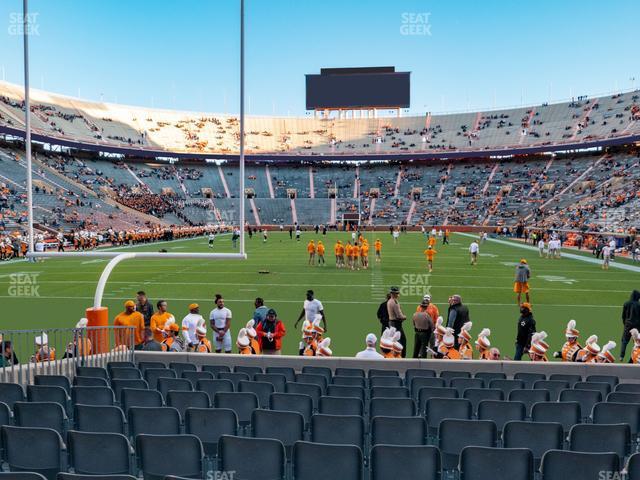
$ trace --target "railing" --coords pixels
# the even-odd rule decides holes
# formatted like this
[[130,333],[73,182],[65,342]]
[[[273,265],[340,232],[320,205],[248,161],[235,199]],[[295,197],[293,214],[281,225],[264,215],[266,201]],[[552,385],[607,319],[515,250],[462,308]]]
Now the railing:
[[90,366],[105,367],[109,361],[133,361],[134,339],[134,328],[126,326],[108,327],[89,327],[73,329],[13,330],[0,330],[0,382],[13,382],[23,384],[31,383],[34,375],[62,375],[72,378],[78,366]]

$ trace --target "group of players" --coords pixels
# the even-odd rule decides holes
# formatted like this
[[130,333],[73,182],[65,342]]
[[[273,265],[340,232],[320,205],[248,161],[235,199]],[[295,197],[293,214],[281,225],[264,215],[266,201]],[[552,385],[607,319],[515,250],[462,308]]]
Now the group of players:
[[[358,233],[352,232],[352,239],[343,244],[339,239],[334,245],[335,262],[336,268],[340,269],[357,270],[369,268],[369,254],[370,246],[368,240]],[[316,256],[318,265],[326,266],[325,253],[325,246],[321,239],[316,242],[310,240],[307,245],[307,251],[309,255],[308,261],[308,265],[316,265]],[[382,241],[378,238],[374,243],[375,259],[376,263],[381,262]]]

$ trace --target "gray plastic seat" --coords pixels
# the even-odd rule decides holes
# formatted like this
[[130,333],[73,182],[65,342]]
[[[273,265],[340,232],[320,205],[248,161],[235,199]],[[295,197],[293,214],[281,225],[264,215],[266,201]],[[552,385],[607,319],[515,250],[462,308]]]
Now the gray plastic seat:
[[330,479],[359,480],[363,478],[363,454],[361,449],[354,445],[340,445],[305,442],[301,441],[295,444],[293,450],[293,475],[296,480],[325,480]]
[[187,370],[181,372],[180,377],[181,378],[189,380],[192,384],[193,390],[197,389],[197,382],[200,380],[213,380],[215,377],[213,373],[205,371],[191,371]]
[[550,394],[550,401],[557,401],[559,397],[561,391],[570,388],[570,384],[568,381],[554,380],[542,380],[534,382],[533,389],[541,389],[548,390]]
[[140,434],[159,435],[178,435],[180,432],[180,415],[177,409],[170,407],[131,407],[128,412],[128,416],[129,436],[134,439]]
[[453,399],[458,398],[458,392],[456,389],[447,387],[421,387],[418,393],[418,408],[419,412],[424,412],[428,400],[434,398],[448,398]]
[[488,387],[492,389],[499,389],[503,391],[505,398],[508,398],[510,394],[513,390],[525,389],[525,383],[523,380],[499,379],[495,379],[489,381]]
[[534,404],[540,402],[548,402],[550,399],[550,395],[549,391],[540,389],[536,390],[532,389],[515,389],[510,392],[508,399],[510,401],[515,401],[522,402],[525,406],[527,417],[531,417],[531,411]]
[[315,384],[310,384],[294,382],[287,382],[285,389],[285,393],[291,393],[307,395],[311,397],[313,404],[313,409],[316,410],[319,408],[319,400],[322,395],[322,390],[320,386]]
[[364,451],[364,440],[365,430],[364,421],[361,416],[329,415],[318,414],[312,415],[311,424],[312,442],[316,443],[350,445],[354,445]]
[[69,398],[65,389],[58,386],[36,385],[27,385],[27,398],[28,402],[51,402],[58,403],[64,409],[65,413],[68,413],[69,403]]
[[514,375],[514,380],[522,380],[525,384],[524,388],[533,388],[536,381],[545,380],[547,379],[546,375],[542,373],[523,372],[519,372]]
[[74,386],[72,389],[72,404],[74,405],[78,404],[91,405],[113,405],[115,401],[113,391],[108,387],[90,387]]
[[592,382],[605,383],[609,384],[612,391],[619,382],[619,377],[612,375],[590,375],[585,378],[586,382]]
[[418,378],[434,378],[438,376],[434,370],[417,368],[413,368],[405,370],[405,384],[410,387],[413,379]]
[[504,448],[527,448],[532,451],[534,459],[534,468],[537,470],[541,461],[542,457],[546,451],[556,449],[562,449],[564,444],[564,434],[562,425],[558,423],[528,422],[512,421],[506,423],[503,428],[502,442]]
[[553,422],[560,423],[563,427],[565,433],[568,433],[572,426],[581,422],[581,418],[580,404],[577,402],[539,402],[533,405],[532,410],[532,422]]
[[79,386],[86,387],[84,386],[97,387],[109,387],[109,383],[106,379],[98,377],[82,376],[78,376],[76,375],[73,380],[72,386]]
[[120,474],[122,475],[89,475],[75,474],[63,472],[59,472],[57,475],[57,480],[136,480],[137,477],[130,475]]
[[142,379],[142,374],[140,370],[136,368],[132,367],[117,367],[119,368],[114,368],[109,371],[110,379],[113,380],[120,379],[127,380],[131,380]]
[[573,387],[575,389],[596,390],[600,392],[604,400],[607,396],[614,388],[609,383],[603,382],[576,382]]
[[369,383],[370,387],[403,387],[403,382],[400,377],[392,376],[376,376],[369,379]]
[[185,417],[185,413],[188,408],[210,408],[210,401],[209,397],[205,392],[181,391],[169,391],[167,395],[166,402],[167,406],[176,408],[179,411],[182,421]]
[[468,378],[454,377],[449,380],[449,388],[455,388],[458,392],[458,396],[462,398],[465,390],[470,389],[483,389],[485,385],[484,384],[484,380],[477,378]]
[[318,385],[321,389],[322,394],[325,394],[328,383],[327,378],[323,375],[314,374],[308,373],[299,373],[301,374],[296,374],[295,381],[297,383]]
[[259,408],[265,409],[268,408],[270,395],[275,391],[274,387],[271,383],[267,382],[249,381],[240,381],[238,385],[238,392],[249,392],[253,393],[257,396]]
[[[141,434],[136,437],[136,451],[140,461],[140,466],[145,480],[162,480],[169,475],[198,479],[203,478],[203,452],[202,445],[197,436],[188,434],[177,435],[159,435]],[[179,461],[167,461],[167,452],[179,452]]]
[[439,377],[445,379],[445,380],[449,386],[452,379],[457,378],[471,378],[471,373],[467,371],[453,371],[443,370],[445,371],[441,371]]
[[[21,472],[17,471],[9,472],[11,471],[6,472],[0,471],[0,479],[5,480],[48,480],[42,474],[35,472]],[[132,478],[127,480],[134,480],[132,476]],[[59,472],[58,477],[59,479],[60,474]]]
[[169,368],[175,371],[177,378],[185,378],[181,375],[185,372],[197,372],[197,366],[191,363],[181,362],[169,362]]
[[143,375],[147,370],[154,369],[166,369],[167,367],[165,363],[161,362],[146,361],[142,361],[138,363],[137,368],[141,371]]
[[627,471],[627,480],[640,480],[640,453],[636,453],[631,455],[627,463],[626,469]]
[[640,431],[640,405],[636,404],[630,404],[607,402],[601,402],[594,405],[592,413],[593,424],[607,424],[626,423],[630,426],[632,438],[636,439]]
[[398,417],[394,416],[390,417],[380,416],[372,417],[371,424],[371,446],[380,444],[391,445],[426,445],[427,437],[427,428],[425,419],[422,417]]
[[287,411],[291,411],[299,413],[303,416],[306,426],[310,425],[311,419],[313,412],[313,403],[312,399],[309,395],[288,393],[273,393],[270,398],[270,410]]
[[66,376],[60,375],[34,375],[34,385],[45,386],[55,386],[60,387],[64,389],[68,396],[70,396],[71,390],[71,386],[69,380]]
[[607,395],[606,400],[608,402],[622,403],[639,404],[640,402],[640,393],[624,392],[616,392],[614,391]]
[[335,369],[335,376],[352,376],[364,378],[366,375],[365,376],[365,371],[363,369],[355,368],[349,368],[339,367]]
[[367,386],[367,381],[364,377],[350,376],[337,376],[337,375],[332,378],[332,382],[329,386],[333,385],[338,386],[351,386],[355,387],[364,388]]
[[501,433],[506,423],[512,421],[524,421],[526,416],[526,407],[522,402],[510,401],[483,400],[479,403],[478,410],[478,420],[490,420],[494,422],[499,433]]
[[137,369],[136,364],[130,361],[111,361],[113,362],[108,362],[106,367],[109,374],[110,378],[113,378],[112,371],[113,369],[120,368],[133,368]]
[[273,387],[275,392],[284,393],[285,391],[287,381],[285,376],[281,374],[264,373],[254,374],[254,381],[259,382],[263,382],[270,383]]
[[614,453],[585,453],[556,450],[550,450],[544,454],[541,464],[541,476],[542,480],[565,480],[569,478],[577,478],[592,479],[602,478],[602,472],[616,473],[620,471],[620,464],[618,456]]
[[560,392],[559,401],[564,402],[569,401],[578,402],[580,405],[581,413],[581,417],[585,419],[590,417],[593,407],[597,403],[602,401],[602,397],[600,392],[596,390],[568,389]]
[[640,383],[620,383],[615,386],[614,392],[618,392],[637,393],[640,393]]
[[441,378],[435,377],[415,377],[408,381],[407,381],[410,389],[412,397],[417,400],[419,391],[419,390],[424,387],[447,388],[446,380]]
[[130,445],[128,440],[124,435],[116,433],[104,433],[69,431],[67,437],[70,465],[76,474],[95,475],[112,475],[123,474],[127,475],[131,473],[130,457]]
[[315,374],[325,376],[328,385],[330,383],[333,376],[332,370],[328,367],[312,366],[307,365],[302,367],[302,374]]
[[467,388],[461,396],[471,401],[473,414],[477,416],[479,404],[483,401],[490,400],[500,401],[504,400],[504,394],[501,390],[497,389],[481,388]]
[[377,416],[411,417],[416,415],[416,409],[415,402],[410,398],[373,398],[370,403],[369,408],[369,414],[371,418],[375,418]]
[[195,435],[201,440],[205,454],[210,457],[217,457],[218,441],[222,435],[237,435],[238,431],[238,422],[236,413],[232,409],[210,408],[188,408],[185,413],[185,433]]
[[106,380],[110,379],[107,371],[105,368],[99,367],[77,366],[76,369],[76,376],[80,376],[97,378],[101,378]]
[[467,420],[446,418],[439,424],[438,445],[441,453],[442,467],[443,470],[455,470],[458,466],[460,454],[465,447],[470,446],[496,447],[497,433],[496,425],[493,421],[481,420]]
[[238,392],[238,385],[240,381],[250,381],[251,379],[250,374],[243,372],[220,372],[217,374],[217,378],[223,380],[228,380],[232,382],[234,386],[234,390]]
[[246,426],[250,425],[252,412],[259,407],[258,398],[256,394],[251,392],[217,392],[214,398],[213,405],[217,408],[228,408],[234,410],[238,418],[238,422],[240,426]]
[[234,392],[234,384],[230,380],[222,379],[216,379],[210,380],[207,379],[203,380],[198,380],[196,383],[196,390],[201,391],[207,393],[210,398],[210,402],[212,405],[214,397],[217,393],[222,392]]
[[127,414],[130,408],[135,407],[161,407],[163,404],[161,393],[155,390],[135,389],[124,388],[121,392],[120,404],[123,411]]
[[293,446],[296,442],[304,439],[305,422],[303,417],[300,413],[287,411],[265,410],[254,410],[251,421],[253,437],[262,438],[271,438],[279,440],[284,446],[287,453],[287,457],[291,459],[291,453]]
[[165,368],[149,368],[143,372],[144,378],[148,384],[150,389],[158,390],[158,379],[163,378],[176,378],[176,372],[172,370]]
[[100,406],[76,405],[74,409],[74,418],[75,430],[89,432],[100,432],[125,434],[125,416],[122,410],[116,406]]
[[257,366],[250,366],[236,365],[233,370],[234,372],[239,373],[245,373],[249,376],[249,380],[251,380],[255,374],[265,373],[264,372],[264,371],[261,367]]
[[55,480],[57,473],[63,469],[62,451],[63,442],[59,433],[53,429],[45,428],[10,426],[3,426],[1,430],[2,440],[5,450],[4,458],[11,471],[22,471],[35,472],[41,474],[49,480]]
[[4,403],[12,410],[15,403],[18,402],[22,402],[26,399],[24,391],[21,385],[14,383],[0,383],[0,402]]
[[488,478],[516,480],[534,480],[534,461],[532,453],[529,449],[524,448],[512,449],[470,446],[464,448],[460,455],[460,480],[484,480]]
[[319,413],[331,415],[355,415],[362,416],[364,413],[364,405],[361,399],[353,397],[343,397],[321,396],[319,403]]
[[173,378],[161,377],[157,379],[157,389],[161,394],[166,401],[167,395],[170,391],[184,391],[188,392],[193,390],[192,384],[188,379]]
[[371,480],[387,480],[391,478],[397,478],[400,472],[400,478],[409,479],[429,479],[436,480],[440,478],[440,454],[437,448],[433,446],[419,445],[412,446],[404,445],[375,445],[371,451]]
[[209,372],[213,374],[216,379],[218,375],[220,373],[231,373],[231,369],[229,366],[225,365],[203,365],[202,367],[202,371],[207,372]]
[[576,382],[582,382],[582,376],[577,374],[552,374],[549,376],[549,380],[554,381],[567,381],[572,389]]
[[327,386],[327,396],[338,397],[352,397],[357,398],[364,402],[366,398],[365,389],[361,387],[354,386],[332,385]]
[[219,471],[234,471],[237,479],[266,480],[275,480],[284,479],[286,459],[284,445],[280,441],[275,439],[239,437],[224,435],[220,438],[218,446]]
[[430,398],[426,401],[424,412],[428,428],[428,433],[432,435],[436,435],[439,427],[442,420],[447,419],[458,419],[467,420],[471,419],[472,413],[472,408],[471,403],[468,399],[446,398]]
[[631,430],[628,424],[621,423],[619,424],[581,424],[573,426],[569,433],[569,450],[581,452],[614,452],[619,456],[621,463],[631,452]]
[[295,370],[290,367],[268,367],[265,369],[265,373],[270,373],[281,374],[285,376],[288,382],[295,382]]
[[474,374],[473,378],[479,378],[485,381],[485,385],[489,385],[490,381],[498,379],[506,379],[506,374],[502,372],[478,372]]
[[145,380],[141,379],[117,379],[111,381],[111,385],[115,395],[115,399],[121,399],[121,394],[123,389],[127,388],[132,389],[149,389],[148,384]]
[[[55,402],[16,402],[14,405],[14,421],[16,426],[52,429],[61,435],[64,434],[66,422],[66,415],[60,404]],[[60,388],[58,387],[46,387],[49,388]]]
[[371,398],[381,397],[386,398],[410,398],[410,393],[408,387],[371,387],[370,392]]
[[369,369],[367,373],[368,378],[371,378],[377,376],[399,376],[399,372],[397,370],[381,369]]

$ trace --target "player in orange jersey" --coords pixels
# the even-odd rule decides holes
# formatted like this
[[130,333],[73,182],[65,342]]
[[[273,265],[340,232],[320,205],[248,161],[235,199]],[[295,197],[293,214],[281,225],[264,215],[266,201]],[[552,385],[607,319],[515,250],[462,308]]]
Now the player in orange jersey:
[[322,264],[324,266],[326,265],[324,256],[325,254],[325,247],[322,241],[320,240],[319,240],[317,245],[318,265]]
[[428,265],[429,272],[431,273],[433,269],[433,262],[435,254],[437,254],[437,251],[432,248],[432,246],[428,246],[428,248],[423,252],[426,257]]
[[316,247],[313,240],[310,240],[307,246],[307,250],[309,254],[308,266],[309,265],[314,265],[315,261]]
[[367,269],[369,265],[368,255],[369,253],[369,245],[367,241],[365,240],[360,248],[360,253],[361,263],[364,269]]
[[375,259],[376,263],[382,262],[381,261],[381,256],[382,242],[378,239],[377,238],[374,244],[375,254]]

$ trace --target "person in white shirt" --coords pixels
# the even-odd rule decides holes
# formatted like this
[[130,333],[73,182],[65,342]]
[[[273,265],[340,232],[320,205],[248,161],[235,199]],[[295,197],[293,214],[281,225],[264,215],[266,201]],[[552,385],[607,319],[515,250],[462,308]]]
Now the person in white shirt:
[[377,338],[373,333],[369,333],[366,337],[366,349],[357,353],[355,358],[366,359],[384,359],[384,356],[378,352],[377,353],[376,346]]
[[182,321],[182,334],[185,341],[185,347],[192,349],[199,343],[199,341],[196,336],[196,331],[198,327],[205,327],[205,320],[199,312],[199,304],[193,303],[188,306],[190,313],[185,316]]
[[303,304],[303,308],[299,316],[294,325],[295,329],[303,316],[308,322],[313,323],[317,314],[321,315],[324,330],[327,331],[326,317],[325,316],[322,303],[317,299],[314,298],[314,294],[313,290],[308,290],[306,293],[306,298]]
[[397,229],[394,229],[392,234],[393,238],[394,244],[397,244],[399,239],[400,233],[399,229],[395,228]]
[[209,248],[213,248],[214,243],[215,239],[215,233],[213,232],[211,232],[208,237],[208,246]]
[[476,265],[479,251],[479,247],[478,243],[474,240],[470,245],[469,250],[471,262],[471,265]]
[[606,270],[609,269],[609,265],[611,257],[611,248],[607,245],[606,244],[603,248],[602,253],[603,258],[602,269]]
[[545,243],[544,239],[541,238],[538,242],[538,244],[539,256],[542,257],[544,256]]
[[609,243],[610,253],[610,258],[613,259],[615,255],[616,244],[616,240],[612,237]]
[[232,314],[231,310],[225,307],[224,300],[221,295],[217,294],[215,302],[217,306],[210,313],[210,324],[214,334],[213,340],[216,353],[221,353],[222,349],[224,349],[225,353],[231,353],[232,349],[230,325]]

